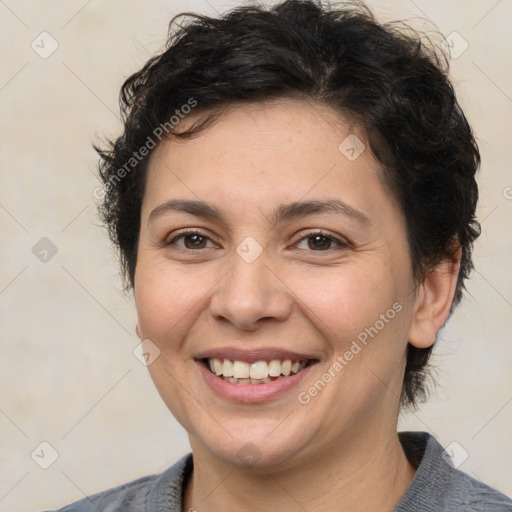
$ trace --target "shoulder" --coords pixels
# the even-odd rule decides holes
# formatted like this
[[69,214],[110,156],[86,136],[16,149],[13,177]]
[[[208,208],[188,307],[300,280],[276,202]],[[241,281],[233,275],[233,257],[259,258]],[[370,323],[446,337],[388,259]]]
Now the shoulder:
[[86,497],[62,508],[54,512],[96,512],[99,510],[113,510],[111,511],[123,510],[127,512],[144,510],[148,494],[154,486],[155,482],[158,478],[158,474],[141,478],[101,492]]
[[409,488],[394,512],[423,511],[437,511],[450,512],[454,511],[475,512],[512,512],[512,500],[497,490],[473,478],[454,467],[449,454],[432,435],[425,432],[401,432],[399,436],[404,450],[411,462],[419,463],[415,477]]
[[449,502],[463,508],[460,510],[471,511],[504,512],[512,512],[512,500],[497,490],[481,482],[458,470],[454,470],[451,481]]
[[181,512],[181,500],[183,483],[190,473],[192,468],[192,457],[189,453],[162,474],[146,476],[86,497],[53,512],[96,512],[100,511],[117,512],[138,512],[148,510],[160,510],[160,504],[165,503],[169,512]]

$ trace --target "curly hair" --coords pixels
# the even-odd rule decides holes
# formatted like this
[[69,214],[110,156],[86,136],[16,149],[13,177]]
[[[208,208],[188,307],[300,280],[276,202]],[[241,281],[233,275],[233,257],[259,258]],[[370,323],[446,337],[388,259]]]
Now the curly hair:
[[[102,147],[94,146],[100,156],[99,172],[105,194],[98,210],[118,251],[126,289],[133,288],[137,254],[141,208],[150,155],[160,141],[172,137],[191,137],[211,125],[223,108],[235,102],[260,102],[277,98],[299,98],[324,104],[361,126],[372,151],[382,166],[384,181],[398,201],[406,220],[407,235],[414,276],[418,283],[443,259],[461,248],[461,263],[452,309],[461,301],[464,284],[473,267],[471,256],[473,243],[481,231],[475,217],[478,189],[475,176],[480,164],[479,149],[448,77],[448,59],[444,53],[404,24],[394,23],[381,24],[362,2],[324,6],[312,0],[285,0],[273,6],[249,5],[238,7],[217,18],[183,12],[171,20],[166,48],[125,81],[120,92],[120,104],[125,133]],[[427,396],[425,382],[432,347],[421,349],[409,345],[401,400],[402,406],[414,406]],[[175,130],[176,121],[193,107],[203,120],[186,131]],[[185,18],[185,24],[174,23],[181,17]]]

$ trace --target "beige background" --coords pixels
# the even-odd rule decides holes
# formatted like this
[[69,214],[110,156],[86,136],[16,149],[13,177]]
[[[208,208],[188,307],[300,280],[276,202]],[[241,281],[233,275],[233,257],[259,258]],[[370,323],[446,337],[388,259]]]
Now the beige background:
[[[215,0],[175,1],[40,1],[0,0],[2,64],[0,68],[1,148],[0,218],[1,232],[0,299],[1,356],[0,361],[0,510],[25,512],[61,506],[89,494],[166,468],[189,449],[186,435],[161,402],[143,366],[131,353],[138,342],[134,332],[135,316],[131,297],[121,295],[115,260],[95,212],[95,154],[90,146],[97,136],[119,133],[117,97],[121,82],[163,45],[170,16],[186,9],[212,15],[238,3]],[[476,271],[469,285],[469,294],[441,336],[436,358],[440,387],[427,406],[401,419],[401,427],[432,431],[446,447],[453,442],[455,457],[468,456],[460,468],[512,496],[512,336],[512,274],[510,267],[512,244],[512,142],[510,133],[512,110],[511,37],[512,2],[508,0],[399,0],[373,0],[369,3],[382,19],[428,17],[461,52],[463,41],[449,35],[456,30],[470,46],[452,62],[452,74],[462,105],[476,133],[482,153],[480,218],[484,232],[476,247]],[[47,469],[40,468],[30,454],[45,440],[58,452],[58,459]],[[49,238],[59,251],[45,263],[36,258],[31,249],[43,236]],[[37,36],[45,30],[58,42],[58,49],[44,60],[30,46],[34,39],[41,52],[51,50],[51,41]],[[48,463],[51,449],[37,448],[34,459]]]

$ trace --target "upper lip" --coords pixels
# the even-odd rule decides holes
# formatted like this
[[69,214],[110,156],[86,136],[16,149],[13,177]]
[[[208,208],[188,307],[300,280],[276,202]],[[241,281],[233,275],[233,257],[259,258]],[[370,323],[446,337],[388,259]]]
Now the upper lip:
[[198,360],[214,358],[223,359],[227,359],[233,361],[243,361],[249,363],[260,361],[280,360],[281,361],[288,360],[297,361],[318,360],[318,357],[310,353],[302,353],[280,349],[272,348],[261,348],[249,350],[245,350],[236,348],[224,347],[226,348],[210,349],[197,354],[193,357]]

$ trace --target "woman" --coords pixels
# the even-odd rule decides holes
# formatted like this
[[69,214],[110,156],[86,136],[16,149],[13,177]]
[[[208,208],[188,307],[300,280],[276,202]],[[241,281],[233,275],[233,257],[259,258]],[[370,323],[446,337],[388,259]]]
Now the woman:
[[472,266],[471,249],[480,229],[474,215],[479,191],[474,178],[481,159],[472,132],[457,102],[440,55],[400,30],[379,25],[363,5],[329,9],[310,1],[285,1],[270,8],[240,7],[218,19],[197,16],[170,36],[168,48],[125,82],[121,95],[125,118],[124,133],[107,149],[99,149],[105,194],[101,212],[119,251],[128,287],[134,290],[142,355],[162,399],[188,433],[193,452],[161,475],[146,477],[64,507],[61,511],[258,511],[262,510],[495,511],[512,510],[512,500],[452,467],[436,439],[424,433],[396,433],[399,407],[413,406],[424,394],[425,368],[438,333],[459,301]]

